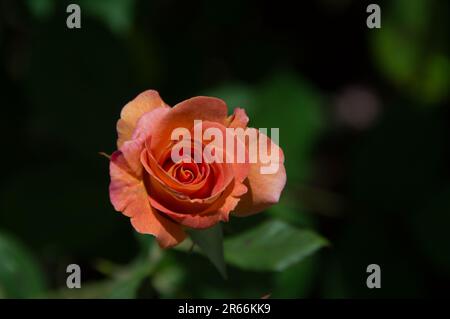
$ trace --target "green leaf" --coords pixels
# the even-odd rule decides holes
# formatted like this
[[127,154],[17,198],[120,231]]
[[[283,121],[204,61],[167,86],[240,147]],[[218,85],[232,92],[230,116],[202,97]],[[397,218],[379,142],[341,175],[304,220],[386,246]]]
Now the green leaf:
[[10,237],[4,234],[0,234],[0,287],[1,297],[12,298],[28,298],[35,297],[44,290],[44,280],[43,275],[38,267],[38,265],[29,252],[20,244]]
[[214,226],[210,228],[201,230],[197,230],[191,229],[189,232],[191,238],[194,243],[199,246],[201,250],[215,266],[223,277],[227,279],[226,267],[224,259],[223,240],[223,236],[222,227],[220,223],[219,223]]
[[296,229],[288,224],[278,220],[270,220],[244,233],[232,238],[226,240],[224,245],[225,249],[225,258],[229,263],[246,270],[263,271],[281,271],[305,258],[327,244],[327,240],[312,231]]

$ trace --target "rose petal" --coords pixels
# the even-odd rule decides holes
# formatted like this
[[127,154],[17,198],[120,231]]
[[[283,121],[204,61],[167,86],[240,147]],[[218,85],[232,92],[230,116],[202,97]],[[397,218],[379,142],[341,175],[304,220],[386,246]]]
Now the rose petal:
[[[273,174],[261,174],[260,168],[265,165],[260,162],[258,157],[258,163],[250,163],[250,171],[245,184],[248,188],[248,192],[240,198],[241,199],[234,212],[238,216],[246,216],[257,213],[278,202],[282,191],[286,182],[286,173],[284,165],[284,156],[281,149],[267,137],[269,144],[273,151],[280,153],[279,160],[279,168],[277,172]],[[257,141],[250,141],[250,143],[257,143]],[[262,135],[262,133],[259,133],[258,138]],[[256,130],[253,128],[249,128],[249,130]]]
[[[188,227],[201,228],[205,228],[210,226],[219,221],[226,221],[230,212],[234,209],[239,201],[239,197],[247,191],[247,187],[241,182],[247,178],[250,167],[249,163],[213,163],[207,164],[212,169],[215,183],[210,197],[204,198],[195,198],[191,196],[193,194],[191,188],[196,185],[175,184],[171,176],[165,175],[166,173],[153,157],[149,148],[146,140],[147,149],[141,153],[141,161],[147,171],[150,175],[148,188],[150,191],[151,203],[153,207],[166,214],[172,219]],[[239,145],[243,147],[246,152],[245,145],[242,141],[226,130],[224,125],[208,121],[203,122],[203,130],[214,127],[219,129],[223,137],[235,139],[235,146]],[[218,157],[222,159],[229,157],[221,147],[227,144],[223,140],[222,143],[215,144]],[[207,144],[214,143],[215,139]],[[247,153],[244,159],[248,159]],[[202,141],[206,143],[209,141]]]
[[[241,182],[246,178],[249,172],[248,154],[247,149],[244,142],[227,129],[226,127],[221,124],[208,121],[203,121],[201,125],[203,132],[210,128],[214,128],[219,129],[222,135],[222,140],[217,140],[217,136],[211,141],[203,141],[205,145],[213,145],[217,153],[217,157],[228,165],[231,165],[234,177]],[[242,148],[244,157],[242,163],[238,163],[237,150],[238,148]],[[234,150],[228,150],[227,148],[227,140],[234,140]],[[192,131],[194,131],[195,125]]]
[[167,172],[161,166],[155,159],[150,151],[148,145],[151,143],[150,138],[145,141],[146,148],[142,152],[140,156],[141,162],[148,174],[157,180],[162,184],[175,191],[186,195],[190,195],[202,189],[206,182],[206,179],[201,180],[199,183],[193,184],[184,184],[177,180]]
[[158,130],[160,126],[160,123],[165,116],[171,111],[170,107],[161,107],[153,110],[144,114],[139,118],[132,136],[132,139],[137,139],[143,143],[154,135],[158,135]]
[[195,120],[210,121],[224,123],[227,116],[227,106],[223,100],[216,98],[199,96],[184,101],[174,106],[161,122],[160,125],[161,130],[158,133],[151,141],[151,150],[155,158],[160,158],[160,154],[164,151],[164,147],[169,140],[170,142],[172,132],[177,128],[185,128],[189,129],[193,127]]
[[238,128],[236,127],[246,128],[249,121],[249,119],[244,109],[240,108],[235,108],[234,111],[233,115],[232,115],[227,118],[226,124],[228,124],[227,127]]
[[[224,190],[208,197],[199,198],[191,197],[183,190],[180,191],[171,187],[158,178],[151,172],[147,177],[146,182],[148,182],[147,187],[150,197],[169,209],[182,214],[195,214],[203,212],[215,202],[222,194]],[[206,181],[209,185],[212,181],[209,176]],[[211,185],[207,186],[211,188]]]
[[168,107],[160,97],[157,91],[153,90],[147,90],[140,94],[134,99],[128,103],[124,106],[121,112],[121,117],[117,123],[117,130],[118,134],[117,147],[120,148],[125,141],[130,140],[135,129],[137,123],[139,119],[142,115],[155,109],[161,107]]
[[199,229],[208,228],[221,221],[228,221],[230,212],[235,208],[239,201],[239,196],[246,192],[247,188],[242,183],[236,182],[229,185],[227,189],[222,193],[220,197],[202,211],[198,213],[188,212],[190,213],[180,213],[180,209],[170,209],[165,205],[151,197],[150,201],[152,206],[158,210],[168,215],[172,219],[185,226]]
[[148,195],[143,181],[136,176],[136,172],[129,164],[122,151],[117,151],[112,154],[110,164],[110,170],[111,182],[109,188],[111,202],[116,210],[131,218],[131,223],[138,232],[149,234],[155,236],[160,246],[165,248],[173,246],[184,240],[186,235],[181,226],[162,216],[150,206]]

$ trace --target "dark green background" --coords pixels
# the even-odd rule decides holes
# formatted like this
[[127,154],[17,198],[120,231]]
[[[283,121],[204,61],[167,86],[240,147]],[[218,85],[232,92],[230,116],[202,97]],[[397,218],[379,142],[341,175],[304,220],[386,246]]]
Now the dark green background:
[[[108,161],[97,153],[115,151],[115,124],[123,105],[144,89],[155,88],[170,106],[195,95],[213,95],[224,99],[232,109],[237,106],[247,109],[253,127],[280,127],[280,143],[285,152],[288,182],[280,204],[260,215],[245,219],[233,219],[224,227],[225,237],[253,227],[271,216],[301,228],[313,229],[329,240],[329,246],[281,272],[251,272],[229,266],[229,279],[225,281],[205,258],[173,250],[165,252],[161,263],[152,275],[134,285],[125,279],[125,288],[138,286],[136,297],[260,297],[270,292],[273,298],[322,297],[447,297],[450,280],[450,251],[449,108],[448,1],[377,1],[382,11],[382,29],[366,28],[366,2],[357,0],[300,2],[226,1],[80,1],[83,28],[70,31],[66,26],[66,1],[42,0],[14,1],[0,0],[1,181],[0,198],[0,297],[64,296],[67,264],[76,263],[82,267],[82,283],[105,283],[116,272],[132,272],[130,262],[143,251],[128,219],[113,210],[108,197]],[[371,290],[366,287],[366,267],[373,262],[382,268],[382,289]],[[83,296],[106,297],[102,284],[95,284]]]

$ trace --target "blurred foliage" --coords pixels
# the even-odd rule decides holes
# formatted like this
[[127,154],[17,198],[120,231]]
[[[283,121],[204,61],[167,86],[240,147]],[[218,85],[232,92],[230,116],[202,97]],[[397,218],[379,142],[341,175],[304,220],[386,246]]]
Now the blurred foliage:
[[375,59],[381,70],[394,84],[407,90],[414,98],[418,98],[428,103],[434,104],[441,101],[448,96],[450,65],[448,54],[448,41],[441,41],[449,38],[447,17],[449,8],[447,3],[442,1],[410,0],[399,0],[390,2],[385,10],[383,7],[383,25],[382,29],[374,33],[371,39]]
[[99,281],[82,284],[81,288],[77,289],[71,289],[63,288],[40,295],[40,297],[59,298],[87,298],[130,299],[138,297],[138,290],[142,283],[152,272],[157,265],[161,253],[154,247],[152,250],[154,255],[137,258],[128,265],[124,266],[113,265],[107,261],[102,261],[97,263],[97,267],[102,269],[109,278]]
[[[325,126],[325,121],[322,108],[323,102],[320,93],[289,72],[279,72],[255,87],[241,86],[237,84],[220,86],[207,92],[206,95],[220,96],[231,108],[244,106],[250,118],[249,125],[259,128],[267,128],[270,136],[270,127],[276,127],[281,128],[279,144],[285,152],[286,166],[290,180],[305,181],[311,172],[310,159],[313,146]],[[295,133],[283,135],[283,131]],[[289,160],[295,158],[295,161]]]
[[0,297],[17,298],[28,298],[37,297],[39,293],[43,292],[45,288],[44,276],[33,256],[19,243],[14,239],[4,233],[0,233]]
[[[423,250],[428,260],[438,272],[443,272],[450,273],[450,255],[444,252],[450,251],[450,241],[449,243],[446,227],[447,226],[450,218],[450,214],[442,214],[442,212],[450,212],[450,188],[447,188],[437,192],[431,196],[429,202],[424,204],[417,212],[412,219],[413,231],[417,233],[418,247]],[[436,220],[440,220],[440,223],[436,224]],[[429,229],[433,229],[432,233]]]
[[[449,216],[449,73],[447,1],[403,0],[377,2],[381,7],[381,29],[366,29],[366,3],[357,0],[306,2],[301,10],[290,4],[277,6],[259,1],[190,2],[110,0],[77,2],[82,9],[82,29],[66,29],[66,6],[72,1],[40,0],[4,0],[0,14],[0,46],[2,50],[0,76],[3,111],[0,132],[4,138],[0,190],[0,297],[113,298],[257,298],[270,294],[271,298],[342,297],[440,297],[446,294],[450,283],[449,234],[445,229]],[[115,149],[115,125],[122,106],[144,89],[155,88],[170,106],[197,94],[221,97],[231,108],[244,107],[254,128],[280,127],[280,142],[285,154],[288,182],[279,203],[261,214],[246,218],[233,218],[222,225],[224,242],[219,228],[191,233],[191,238],[173,250],[161,251],[150,235],[135,234],[127,218],[114,211],[108,199],[108,161],[97,154]],[[355,85],[375,94],[377,116],[365,127],[358,130],[340,121],[335,99]],[[77,262],[82,268],[82,289],[66,289],[66,265]],[[382,271],[382,289],[366,289],[367,264],[378,263]],[[357,107],[346,116],[357,118],[369,101],[354,99]],[[226,265],[228,279],[221,278]]]
[[55,2],[52,0],[26,0],[26,4],[28,7],[30,11],[36,18],[40,19],[44,19],[49,18],[53,13],[54,15],[55,6]]
[[[135,0],[106,0],[96,1],[80,0],[75,3],[82,8],[82,14],[86,14],[97,19],[109,27],[114,34],[122,35],[131,29],[134,18]],[[55,10],[56,4],[54,0],[27,0],[26,3],[31,13],[38,19],[46,19],[51,17]]]

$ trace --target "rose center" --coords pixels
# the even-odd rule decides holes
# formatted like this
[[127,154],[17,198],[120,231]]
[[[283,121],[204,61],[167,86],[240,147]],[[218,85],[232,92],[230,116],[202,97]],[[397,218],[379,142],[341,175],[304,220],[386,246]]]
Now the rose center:
[[182,166],[180,166],[176,171],[175,176],[180,182],[187,183],[192,182],[192,181],[194,178],[194,173],[188,168],[186,168]]
[[183,183],[191,183],[195,181],[195,180],[199,174],[198,166],[194,163],[190,163],[180,162],[182,163],[175,164],[170,167],[167,171],[172,177]]

